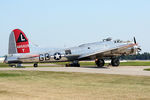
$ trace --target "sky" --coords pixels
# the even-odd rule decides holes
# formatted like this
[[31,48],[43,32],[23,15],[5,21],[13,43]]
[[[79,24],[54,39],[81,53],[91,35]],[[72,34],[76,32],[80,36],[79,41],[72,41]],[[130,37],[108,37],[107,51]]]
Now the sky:
[[26,34],[28,38],[32,43],[37,44],[41,47],[60,48],[77,46],[84,43],[88,43],[100,41],[105,38],[110,37],[114,39],[129,40],[133,40],[134,35],[142,49],[142,52],[150,52],[150,45],[149,47],[150,39],[150,0],[0,0],[0,57],[8,53],[8,42],[9,36],[12,30],[18,28],[22,30]]

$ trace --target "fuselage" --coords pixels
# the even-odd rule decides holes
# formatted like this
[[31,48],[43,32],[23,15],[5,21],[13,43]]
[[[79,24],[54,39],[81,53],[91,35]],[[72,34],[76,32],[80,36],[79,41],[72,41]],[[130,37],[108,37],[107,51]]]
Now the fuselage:
[[[124,54],[128,55],[129,54],[135,53],[135,49],[134,51],[133,46],[134,46],[132,42],[125,42],[107,41],[101,41],[103,42],[98,42],[83,44],[76,47],[74,47],[63,49],[54,50],[47,52],[35,53],[37,54],[32,53],[20,54],[16,54],[8,55],[5,60],[6,63],[35,63],[42,62],[40,63],[53,62],[59,62],[72,61],[79,60],[77,61],[83,60],[93,60],[97,58],[103,58],[108,57],[119,56]],[[129,46],[129,48],[121,50],[115,50],[116,49],[122,47],[126,47],[124,46]],[[105,53],[100,54],[96,54],[96,53],[100,52],[104,52],[105,50]],[[87,56],[89,55],[89,57],[86,57],[83,59],[82,57],[86,55]],[[94,54],[96,55],[92,56],[90,55]],[[113,51],[114,49],[115,51]],[[106,52],[107,51],[109,52]]]

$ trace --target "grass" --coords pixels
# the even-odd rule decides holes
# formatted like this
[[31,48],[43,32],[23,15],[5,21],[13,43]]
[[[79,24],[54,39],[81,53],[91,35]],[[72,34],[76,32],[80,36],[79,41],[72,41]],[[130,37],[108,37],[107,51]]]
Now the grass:
[[149,77],[139,76],[128,76],[116,75],[94,74],[76,73],[54,72],[49,72],[29,71],[0,71],[0,96],[1,100],[54,100],[111,100],[148,100],[150,99],[149,95],[150,91],[150,79]]
[[133,61],[131,62],[122,62],[121,61],[120,66],[150,66],[150,62],[146,61]]
[[150,71],[150,68],[146,69],[143,70],[147,71]]
[[0,68],[3,67],[9,67],[8,64],[2,63],[0,63]]
[[0,77],[2,78],[3,77],[17,77],[20,76],[18,75],[23,76],[23,75],[17,73],[13,74],[15,73],[8,73],[4,72],[6,73],[0,73]]

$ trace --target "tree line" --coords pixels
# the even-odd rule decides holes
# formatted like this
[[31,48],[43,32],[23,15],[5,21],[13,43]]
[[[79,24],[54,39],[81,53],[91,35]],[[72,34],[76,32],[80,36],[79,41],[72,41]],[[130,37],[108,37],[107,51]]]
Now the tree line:
[[150,60],[150,53],[146,52],[142,53],[140,55],[140,53],[136,55],[133,55],[123,56],[119,57],[123,60]]

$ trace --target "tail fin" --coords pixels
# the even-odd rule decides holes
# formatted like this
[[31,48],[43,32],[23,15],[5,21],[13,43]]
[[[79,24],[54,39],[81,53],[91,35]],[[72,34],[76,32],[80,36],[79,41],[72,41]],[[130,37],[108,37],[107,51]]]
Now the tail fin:
[[8,54],[24,53],[30,53],[29,43],[27,38],[23,31],[22,31],[19,29],[14,29],[11,33],[9,39],[9,45]]

